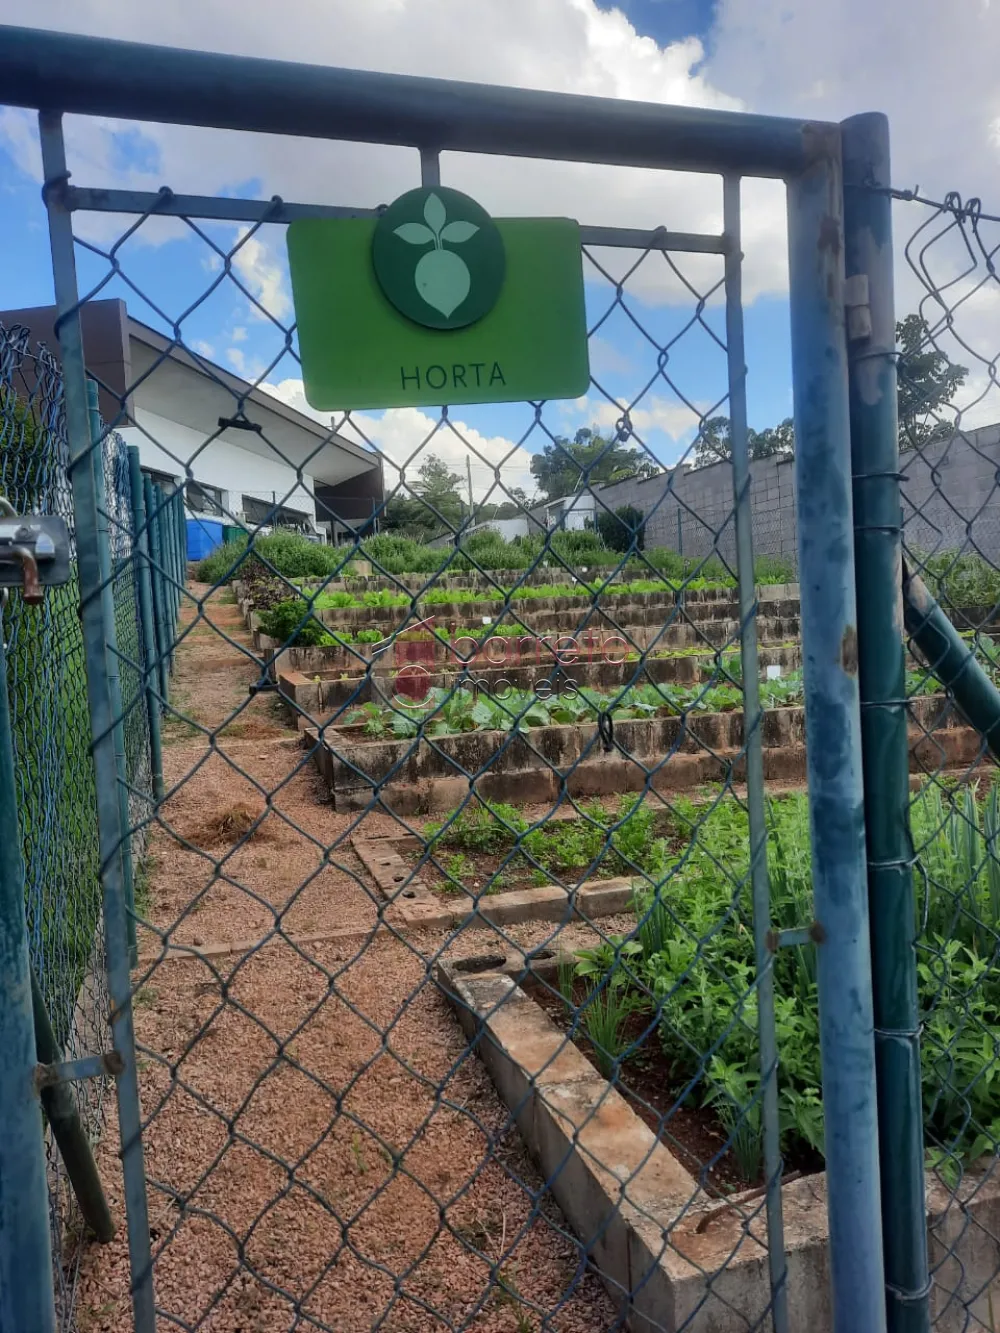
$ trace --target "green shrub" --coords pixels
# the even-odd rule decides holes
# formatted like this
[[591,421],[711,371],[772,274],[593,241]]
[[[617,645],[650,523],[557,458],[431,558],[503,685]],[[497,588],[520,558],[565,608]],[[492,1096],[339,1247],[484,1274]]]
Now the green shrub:
[[195,574],[197,580],[204,583],[217,584],[228,582],[231,578],[238,577],[247,552],[248,542],[245,536],[233,541],[220,544],[197,564]]
[[299,533],[279,530],[263,536],[241,537],[234,542],[221,544],[198,564],[196,574],[199,581],[219,583],[234,577],[243,577],[245,566],[253,555],[258,556],[265,569],[286,579],[323,578],[344,574],[355,551],[353,547],[333,547],[311,541]]
[[410,573],[433,573],[444,568],[453,552],[447,547],[436,548],[425,546],[409,538],[389,533],[380,533],[361,542],[361,553],[372,562],[375,572],[396,575]]
[[306,600],[291,598],[277,604],[260,615],[260,627],[263,633],[285,645],[313,646],[334,644],[334,638],[311,612]]
[[596,517],[596,529],[605,546],[611,550],[624,553],[633,550],[645,550],[645,527],[643,511],[631,505],[624,505],[613,511],[601,510]]
[[917,570],[931,592],[944,606],[953,608],[996,607],[1000,601],[1000,571],[979,555],[972,553],[961,554],[956,550],[947,550],[928,555],[915,554]]
[[755,582],[761,586],[786,583],[792,583],[796,581],[796,572],[792,562],[783,556],[758,556],[754,561],[755,577]]

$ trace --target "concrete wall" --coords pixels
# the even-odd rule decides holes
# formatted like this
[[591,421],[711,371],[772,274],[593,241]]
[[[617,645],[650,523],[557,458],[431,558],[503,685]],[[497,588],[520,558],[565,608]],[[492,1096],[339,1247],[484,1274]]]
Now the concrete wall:
[[[920,451],[908,451],[901,456],[904,519],[907,545],[928,550],[952,548],[976,549],[987,558],[1000,563],[1000,424],[971,431]],[[726,462],[703,468],[678,470],[644,481],[628,480],[598,489],[597,496],[611,511],[629,503],[646,514],[646,546],[665,546],[687,555],[705,556],[717,553],[732,561],[735,553],[731,466]],[[751,500],[755,553],[797,559],[793,460],[766,459],[751,463]]]

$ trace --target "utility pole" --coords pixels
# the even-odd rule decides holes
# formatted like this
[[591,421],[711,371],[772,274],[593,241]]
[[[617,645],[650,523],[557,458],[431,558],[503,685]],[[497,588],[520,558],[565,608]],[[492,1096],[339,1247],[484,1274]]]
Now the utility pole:
[[471,468],[471,459],[467,453],[466,459],[467,483],[469,514],[470,522],[473,518],[474,514],[472,485]]

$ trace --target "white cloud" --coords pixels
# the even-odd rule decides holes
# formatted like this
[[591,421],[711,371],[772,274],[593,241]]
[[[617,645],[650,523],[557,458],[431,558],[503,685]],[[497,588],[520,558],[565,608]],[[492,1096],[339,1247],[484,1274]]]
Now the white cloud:
[[243,284],[259,304],[250,303],[251,312],[256,318],[265,319],[269,315],[283,323],[291,315],[292,305],[287,279],[287,272],[283,257],[279,258],[269,243],[257,235],[250,235],[248,227],[241,227],[238,232],[237,244],[233,251],[232,264]]
[[[634,430],[641,439],[657,431],[675,443],[684,438],[697,426],[699,414],[678,399],[667,399],[654,394],[628,414]],[[605,428],[615,426],[622,417],[622,412],[616,404],[603,401],[588,406],[593,420],[597,425]],[[707,411],[711,404],[699,403],[697,407],[702,411]]]
[[229,363],[238,374],[246,376],[246,358],[244,353],[240,348],[234,347],[229,347],[226,351],[226,358]]
[[531,494],[535,488],[530,469],[531,453],[503,436],[488,437],[461,420],[434,418],[418,408],[389,409],[379,417],[364,413],[353,413],[338,429],[346,436],[367,439],[394,467],[386,467],[387,487],[396,481],[400,469],[405,469],[406,482],[413,483],[423,462],[432,454],[442,460],[460,477],[464,494],[468,463],[471,468],[473,497],[477,501],[487,498],[500,504],[507,498],[502,489],[521,488]]
[[[328,64],[698,106],[838,120],[876,104],[890,115],[895,183],[938,197],[955,188],[999,212],[1000,88],[993,69],[1000,44],[1000,5],[942,5],[939,0],[911,0],[903,18],[894,0],[845,0],[824,7],[811,0],[720,0],[707,48],[691,38],[664,49],[637,35],[621,11],[600,12],[594,0],[313,0],[286,0],[278,22],[266,0],[245,0],[235,24],[229,0],[202,0],[194,17],[189,6],[136,5],[127,0],[35,0],[31,21],[36,25],[173,45]],[[140,154],[122,153],[122,122],[68,116],[69,163],[77,184],[214,193],[259,178],[262,197],[373,207],[419,182],[417,154],[410,149],[143,124]],[[721,190],[718,177],[447,153],[441,159],[444,180],[474,194],[495,213],[567,214],[588,223],[721,231]],[[743,184],[744,299],[786,290],[783,186],[750,179]],[[290,314],[280,228],[267,227],[246,242],[234,267],[248,287],[280,319]],[[38,177],[40,168],[33,115],[0,109],[0,136],[23,168]],[[903,244],[922,216],[916,204],[895,206],[898,266],[897,308],[913,310],[920,293],[902,263]],[[653,255],[630,281],[627,289],[656,300],[678,299],[683,289]],[[682,256],[677,261],[699,291],[717,281],[720,262],[714,257]],[[992,356],[998,324],[971,304],[960,313]],[[123,218],[76,216],[89,235],[121,234]],[[139,239],[160,240],[183,225],[156,218],[143,225]],[[596,256],[616,276],[635,258],[631,253],[603,251]]]
[[238,326],[232,330],[231,338],[234,343],[240,343],[246,341],[248,337],[248,332],[246,327]]
[[193,351],[206,358],[211,359],[214,355],[214,349],[212,344],[204,340],[193,340],[190,345]]
[[[203,0],[196,21],[170,7],[133,6],[123,0],[38,0],[31,19],[37,25],[69,28],[139,40],[304,61],[697,106],[736,109],[742,104],[712,81],[701,43],[691,38],[664,49],[637,34],[620,11],[603,12],[587,0],[373,0],[360,7],[352,0],[288,0],[278,24],[263,0],[247,0],[235,25],[229,0]],[[87,184],[152,189],[166,181],[177,191],[213,193],[259,177],[262,196],[369,207],[388,201],[419,182],[415,150],[156,125],[142,128],[158,147],[160,179],[139,181],[101,141],[95,151],[93,124],[79,117],[66,119],[72,170],[83,181],[77,162],[86,161]],[[586,223],[717,231],[721,229],[720,181],[708,176],[446,153],[441,161],[444,180],[477,196],[495,215],[571,215]],[[632,279],[632,288],[663,301],[678,289],[665,267],[648,265]],[[779,202],[765,230],[781,249],[782,209]],[[747,295],[763,289],[751,266],[747,275]],[[762,267],[764,286],[774,282],[773,265]],[[707,267],[704,257],[690,257],[695,271]]]
[[396,485],[402,468],[409,484],[416,479],[421,464],[432,454],[446,463],[460,478],[462,495],[466,494],[467,460],[471,468],[473,495],[478,502],[487,496],[499,503],[506,498],[499,488],[519,487],[531,494],[535,488],[530,471],[531,453],[502,435],[489,437],[460,419],[434,417],[419,408],[388,409],[380,415],[355,411],[345,418],[315,411],[306,402],[301,379],[287,378],[276,383],[266,382],[260,387],[327,426],[334,425],[340,435],[375,448],[386,461],[385,473],[387,490]]

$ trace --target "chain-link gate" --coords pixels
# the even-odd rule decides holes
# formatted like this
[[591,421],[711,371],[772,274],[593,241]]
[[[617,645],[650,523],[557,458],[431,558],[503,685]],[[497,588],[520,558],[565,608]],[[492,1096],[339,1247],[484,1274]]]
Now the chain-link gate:
[[[928,1326],[919,1105],[887,1155],[885,1108],[919,1067],[918,1024],[890,1023],[896,997],[871,976],[866,885],[892,881],[905,937],[911,860],[870,841],[866,866],[858,664],[866,719],[889,714],[906,750],[903,693],[873,690],[869,664],[899,618],[900,579],[869,563],[871,607],[890,594],[887,628],[855,627],[851,443],[860,564],[900,534],[877,510],[900,479],[867,445],[885,438],[859,367],[891,360],[882,325],[893,309],[851,189],[860,144],[849,132],[846,268],[839,127],[322,70],[24,33],[0,57],[11,102],[45,109],[40,116],[92,733],[119,1122],[102,1139],[97,1162],[124,1232],[84,1256],[77,1309],[104,1329],[399,1328],[875,1329],[896,1329]],[[48,108],[403,145],[419,150],[421,180],[437,186],[451,150],[719,174],[720,235],[581,226],[591,339],[627,319],[648,351],[628,396],[592,385],[608,434],[564,440],[558,404],[524,403],[514,438],[570,469],[564,503],[525,510],[498,460],[445,408],[406,457],[379,449],[370,416],[350,412],[319,428],[272,393],[298,360],[292,314],[247,268],[297,217],[369,215],[351,207],[95,190],[69,183],[60,115]],[[788,191],[798,569],[754,559],[741,286],[740,181],[752,174],[784,178]],[[663,470],[641,424],[657,393],[689,409],[693,451],[726,415],[732,496],[721,511],[697,506],[680,467]],[[197,311],[234,298],[260,318],[271,348],[250,380],[219,369],[189,329]],[[315,476],[335,450],[385,466],[388,485],[365,522],[341,523]],[[87,318],[109,292],[140,305],[150,325],[129,321],[137,352],[117,381],[84,359]],[[136,243],[162,217],[197,247],[196,295],[179,299],[138,261]],[[933,1058],[948,1065],[968,1028],[987,1033],[964,982],[952,978],[931,1005]],[[970,1074],[946,1109],[928,1105],[929,1129],[958,1173],[983,1144],[967,1142]],[[203,460],[237,443],[273,469],[270,494],[209,483]],[[971,944],[929,934],[945,899],[926,888],[922,996]],[[469,504],[456,504],[420,466],[447,442],[469,460]],[[691,312],[653,327],[631,290],[657,272]],[[882,1250],[876,1051],[886,1213],[919,1191],[904,1239]],[[184,575],[183,495],[189,526],[215,519],[223,541]],[[690,343],[718,370],[711,403],[695,398],[681,376]],[[72,234],[75,213],[127,216],[112,244]],[[320,545],[288,529],[327,504],[340,545]],[[509,540],[478,511],[499,495],[524,527]],[[935,818],[927,825],[938,855],[973,844]],[[911,711],[930,732],[945,725],[950,705],[931,697]],[[955,1309],[978,1316],[990,1281],[974,1293],[955,1278]],[[875,959],[899,964],[898,941],[873,929]],[[970,1272],[972,1252],[952,1227],[948,1261]],[[980,820],[975,794],[962,796],[966,827]],[[629,478],[602,467],[619,452],[629,458]],[[977,1213],[960,1189],[953,1201],[966,1225]],[[888,202],[863,171],[861,198]],[[140,483],[139,459],[171,492]],[[962,1327],[942,1303],[938,1327]]]

